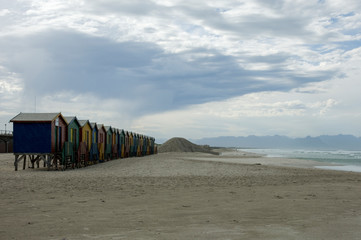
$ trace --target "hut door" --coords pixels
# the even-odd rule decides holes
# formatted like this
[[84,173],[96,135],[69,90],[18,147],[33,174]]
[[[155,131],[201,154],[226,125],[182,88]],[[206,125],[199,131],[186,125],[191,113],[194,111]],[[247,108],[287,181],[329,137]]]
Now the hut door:
[[72,133],[73,135],[73,146],[74,152],[76,150],[78,143],[77,133],[77,129],[73,129]]
[[87,147],[89,147],[89,133],[90,132],[86,131],[86,139]]
[[62,148],[62,129],[63,128],[59,127],[59,146],[58,150],[60,151]]
[[55,126],[55,135],[54,133],[55,141],[55,150],[57,153],[58,149],[58,128],[59,127]]
[[55,151],[57,152],[61,150],[62,135],[61,131],[61,127],[56,126],[55,129]]

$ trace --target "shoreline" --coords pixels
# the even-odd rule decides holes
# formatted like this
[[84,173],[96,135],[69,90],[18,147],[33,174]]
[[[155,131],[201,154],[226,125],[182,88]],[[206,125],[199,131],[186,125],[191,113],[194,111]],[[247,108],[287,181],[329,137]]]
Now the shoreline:
[[[361,166],[357,165],[329,162],[300,158],[278,157],[267,156],[267,154],[262,154],[251,152],[251,149],[247,149],[247,151],[240,149],[235,148],[231,149],[225,151],[226,155],[230,155],[235,157],[238,155],[241,157],[245,157],[249,156],[252,158],[259,158],[261,163],[266,165],[270,165],[289,167],[312,168],[319,169],[336,171],[353,172],[361,172]],[[232,152],[233,149],[233,154]]]

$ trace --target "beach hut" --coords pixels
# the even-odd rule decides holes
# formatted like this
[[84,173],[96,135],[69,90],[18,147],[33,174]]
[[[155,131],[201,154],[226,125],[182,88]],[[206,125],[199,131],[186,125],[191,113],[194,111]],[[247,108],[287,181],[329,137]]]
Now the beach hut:
[[105,158],[106,160],[110,160],[112,157],[112,147],[113,139],[112,141],[113,134],[113,130],[111,126],[104,126],[106,132],[105,139],[105,150],[104,155],[105,153]]
[[133,156],[137,156],[137,154],[139,143],[139,135],[136,133],[134,133],[133,139],[134,143],[133,154]]
[[125,135],[123,136],[125,136],[124,143],[125,141],[124,157],[127,158],[129,157],[130,151],[130,141],[129,132],[127,131],[125,131]]
[[146,155],[152,154],[151,153],[151,137],[147,137],[146,141],[147,141]]
[[152,143],[153,147],[152,150],[153,148],[153,153],[151,154],[157,154],[157,145],[155,144],[155,140],[156,139],[152,138]]
[[20,113],[9,121],[13,123],[13,134],[15,162],[14,161],[15,170],[18,170],[18,163],[22,160],[24,161],[23,168],[25,170],[26,157],[29,156],[33,168],[36,161],[39,167],[39,161],[43,159],[49,170],[53,165],[56,169],[62,162],[62,158],[61,154],[63,146],[66,140],[67,123],[61,113]]
[[118,152],[120,157],[122,158],[126,157],[124,156],[125,146],[125,131],[122,129],[120,129],[119,132],[118,148]]
[[91,143],[90,154],[89,159],[91,164],[97,163],[99,160],[98,140],[98,127],[96,123],[95,122],[91,122],[90,125],[91,125],[92,133],[92,139]]
[[67,134],[66,141],[64,145],[62,153],[62,157],[64,164],[65,168],[70,168],[68,167],[74,168],[76,162],[79,143],[79,134],[80,124],[76,117],[74,116],[64,116],[64,117],[68,124],[67,127]]
[[148,137],[147,136],[143,136],[143,141],[142,152],[142,156],[143,156],[147,155],[147,151],[148,141]]
[[150,138],[150,154],[156,154],[157,153],[155,143],[155,139],[151,137]]
[[136,147],[135,152],[136,156],[140,156],[140,148],[141,140],[141,136],[140,134],[136,134]]
[[135,137],[134,136],[135,134],[131,132],[129,132],[129,143],[130,147],[129,152],[130,150],[129,155],[131,157],[135,156],[134,155],[135,140],[134,139]]
[[79,133],[80,142],[78,150],[78,167],[87,166],[89,159],[92,137],[92,129],[89,120],[79,120],[80,126]]
[[141,140],[141,136],[140,134],[136,134],[136,147],[135,152],[136,156],[140,156],[140,148]]
[[138,142],[137,151],[137,155],[138,157],[142,156],[143,144],[143,135],[138,135]]
[[106,131],[103,124],[98,124],[98,145],[99,157],[99,161],[104,161],[105,149],[105,145],[106,139],[105,141],[106,135]]
[[119,130],[117,128],[113,128],[112,141],[112,159],[116,159],[119,158],[118,153],[118,142],[119,138],[118,140]]

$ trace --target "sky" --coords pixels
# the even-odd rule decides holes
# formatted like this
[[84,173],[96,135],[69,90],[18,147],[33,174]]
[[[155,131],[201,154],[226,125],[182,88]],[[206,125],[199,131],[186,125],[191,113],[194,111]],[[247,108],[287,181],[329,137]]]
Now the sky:
[[163,139],[178,137],[195,139],[220,136],[281,135],[292,137],[345,134],[361,135],[361,0],[272,0],[255,0],[251,1],[233,0],[152,0],[86,0],[0,0],[0,129],[12,129],[12,124],[8,121],[20,112],[60,112],[66,116],[72,116]]

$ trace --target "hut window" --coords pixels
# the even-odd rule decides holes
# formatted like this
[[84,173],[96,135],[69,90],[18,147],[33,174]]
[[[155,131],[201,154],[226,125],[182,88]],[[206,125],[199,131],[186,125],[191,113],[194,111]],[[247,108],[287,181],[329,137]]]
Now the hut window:
[[73,129],[71,129],[71,133],[70,136],[71,134],[70,141],[71,142],[73,142],[73,133],[74,135]]

